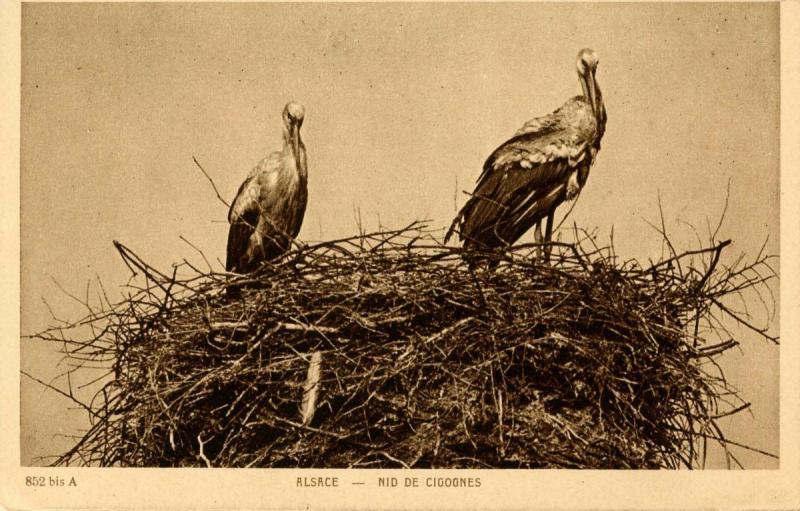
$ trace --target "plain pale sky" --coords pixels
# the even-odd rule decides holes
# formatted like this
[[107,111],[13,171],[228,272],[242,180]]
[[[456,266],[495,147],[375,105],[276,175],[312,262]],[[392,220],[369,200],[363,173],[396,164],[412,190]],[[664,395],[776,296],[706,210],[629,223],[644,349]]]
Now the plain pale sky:
[[[574,57],[582,47],[593,47],[601,58],[597,75],[610,117],[600,154],[568,223],[597,230],[605,240],[613,225],[616,251],[622,258],[654,259],[662,253],[660,237],[645,221],[658,221],[657,197],[661,196],[668,227],[678,248],[697,248],[690,224],[705,232],[707,221],[717,224],[730,179],[729,208],[719,237],[734,239],[727,261],[742,252],[754,256],[768,235],[767,252],[778,254],[779,130],[778,4],[365,4],[24,4],[22,15],[22,97],[21,126],[22,332],[44,329],[51,320],[43,296],[61,317],[77,318],[82,309],[61,294],[52,278],[65,288],[82,294],[88,281],[99,276],[107,290],[124,283],[129,273],[110,243],[120,239],[156,267],[199,257],[178,235],[200,247],[211,260],[224,259],[227,212],[191,159],[196,156],[229,201],[248,171],[265,155],[281,147],[281,108],[291,98],[307,106],[303,134],[309,158],[309,204],[300,238],[309,241],[354,234],[356,208],[367,228],[404,225],[415,219],[430,219],[433,227],[446,227],[465,196],[456,190],[471,190],[486,156],[531,117],[546,114],[580,91]],[[744,335],[742,349],[722,359],[729,378],[753,404],[752,415],[739,415],[726,422],[728,437],[773,452],[778,452],[778,347]],[[87,420],[64,400],[22,379],[22,462],[36,463],[35,457],[60,452],[72,442],[53,433],[74,434]],[[47,380],[59,373],[58,355],[49,348],[22,342],[22,368]],[[736,451],[749,468],[776,467],[776,460]]]

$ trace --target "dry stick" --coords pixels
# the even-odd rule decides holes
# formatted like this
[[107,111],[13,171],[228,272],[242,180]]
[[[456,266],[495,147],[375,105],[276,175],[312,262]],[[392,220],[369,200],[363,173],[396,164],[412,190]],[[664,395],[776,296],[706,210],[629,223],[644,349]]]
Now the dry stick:
[[[290,323],[280,322],[276,325],[278,329],[289,331],[297,331],[327,333],[335,333],[339,331],[339,328],[313,325],[306,325],[298,323]],[[218,322],[212,322],[208,324],[211,331],[221,331],[243,329],[247,329],[251,327],[251,323],[248,321],[230,322],[220,321]]]
[[51,276],[52,282],[57,286],[59,290],[72,299],[78,303],[82,305],[89,311],[88,314],[91,314],[93,311],[91,307],[88,302],[84,301],[73,294],[69,292],[63,287],[61,285],[55,278]]
[[311,357],[307,373],[301,407],[302,424],[307,427],[313,419],[316,407],[320,379],[321,353],[315,350]]
[[720,413],[710,417],[711,420],[717,419],[733,415],[738,413],[751,407],[751,403],[747,402],[737,407],[722,413]]
[[213,272],[213,269],[210,263],[206,257],[203,251],[193,244],[187,239],[183,235],[179,235],[179,238],[200,254],[200,255],[206,264],[209,272]]
[[167,288],[160,282],[166,282],[170,279],[163,274],[159,272],[149,265],[143,262],[135,253],[120,242],[116,240],[113,240],[113,244],[120,254],[124,261],[136,276],[136,272],[134,267],[140,270],[144,275],[155,283],[161,290],[166,292]]
[[503,398],[502,389],[498,389],[497,394],[498,421],[499,441],[499,452],[501,459],[505,458],[505,445],[503,432],[504,428],[503,421]]
[[[677,252],[667,234],[664,217],[660,194],[660,190],[657,197],[658,201],[659,210],[661,225],[661,229],[660,231],[671,252],[673,256],[677,255]],[[680,265],[680,260],[676,260],[676,265],[677,263],[679,271],[683,276],[683,271]]]
[[303,324],[296,319],[292,318],[297,323],[286,323],[282,322],[278,324],[281,329],[291,331],[313,331],[321,333],[335,333],[339,331],[339,328],[335,327],[329,327]]
[[100,418],[98,414],[91,408],[68,393],[65,392],[51,384],[37,378],[24,371],[21,370],[20,373],[32,380],[66,397],[87,411],[92,417]]
[[757,333],[776,344],[780,344],[778,336],[773,336],[768,334],[768,328],[760,328],[753,325],[749,322],[745,320],[738,314],[728,308],[715,298],[711,298],[711,302],[731,317],[740,324]]
[[325,430],[301,424],[294,421],[289,420],[279,416],[275,416],[270,419],[278,421],[299,429],[301,429],[331,437],[342,440],[344,440],[348,438],[353,435],[348,435],[340,434]]
[[649,273],[672,262],[694,255],[698,255],[711,252],[716,251],[720,245],[726,246],[731,243],[731,240],[725,240],[714,246],[700,249],[686,251],[680,254],[668,258],[653,264],[650,267],[643,271],[643,273]]
[[204,442],[201,437],[201,433],[197,435],[197,439],[199,446],[199,458],[203,461],[204,461],[206,465],[208,468],[212,468],[211,462],[210,461],[206,456],[204,453]]
[[378,454],[383,456],[391,461],[393,461],[403,466],[403,468],[410,469],[411,467],[405,462],[397,458],[390,455],[384,451],[376,451],[375,454]]
[[725,240],[717,245],[714,249],[712,260],[706,272],[696,286],[697,291],[703,290],[702,289],[708,279],[712,274],[716,268],[717,264],[718,264],[721,253],[722,250],[731,243],[731,240]]
[[724,206],[717,226],[713,233],[710,237],[711,242],[713,243],[721,227],[727,211],[729,203],[730,194],[731,178],[729,177],[727,184],[725,200]]
[[[559,230],[561,226],[566,220],[569,216],[575,207],[581,195],[580,192],[574,199],[570,207],[561,220],[551,232],[555,232]],[[612,231],[613,233],[613,226]]]
[[432,335],[431,335],[422,341],[423,345],[436,341],[451,333],[459,328],[464,325],[475,320],[476,318],[472,316],[462,319]]
[[230,204],[222,197],[213,180],[198,161],[194,155],[192,158],[197,167],[199,168],[211,185],[217,197],[226,207],[230,208]]
[[376,252],[382,247],[387,244],[391,243],[392,240],[402,235],[403,233],[408,232],[411,227],[417,224],[424,224],[430,220],[419,220],[413,222],[402,229],[393,233],[383,233],[384,239],[380,240],[379,243],[372,247],[369,251],[372,252]]
[[[725,444],[731,445],[775,459],[781,459],[777,455],[761,449],[755,448],[739,442],[733,441],[723,437],[701,432],[694,432],[693,434]],[[674,426],[672,429],[682,431],[686,433],[690,433]]]
[[712,357],[716,355],[724,352],[730,349],[739,345],[740,344],[737,340],[730,339],[730,340],[720,343],[714,345],[708,346],[702,348],[698,348],[698,353],[690,355],[694,358],[708,357]]

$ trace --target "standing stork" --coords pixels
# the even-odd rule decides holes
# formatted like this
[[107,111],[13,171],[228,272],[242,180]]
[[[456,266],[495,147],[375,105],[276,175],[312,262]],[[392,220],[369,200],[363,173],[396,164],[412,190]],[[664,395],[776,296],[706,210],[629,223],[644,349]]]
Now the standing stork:
[[[551,241],[554,212],[561,203],[576,198],[586,182],[590,168],[599,149],[607,119],[600,89],[594,77],[599,60],[593,49],[582,49],[577,56],[577,72],[584,94],[570,99],[551,114],[530,120],[509,140],[496,149],[486,160],[474,192],[455,218],[445,238],[445,244],[456,230],[465,248],[488,249],[510,246],[534,225],[537,243]],[[541,232],[541,220],[547,217],[544,239]],[[550,246],[544,246],[544,259],[549,260]]]
[[[231,272],[246,273],[254,271],[262,262],[277,258],[288,250],[301,227],[307,203],[307,175],[306,152],[300,134],[305,112],[304,107],[297,102],[288,102],[282,113],[284,127],[283,132],[284,146],[282,151],[274,152],[262,160],[249,174],[240,187],[229,211],[228,220],[230,224],[227,246],[226,270]],[[228,294],[238,295],[238,288],[231,287]]]

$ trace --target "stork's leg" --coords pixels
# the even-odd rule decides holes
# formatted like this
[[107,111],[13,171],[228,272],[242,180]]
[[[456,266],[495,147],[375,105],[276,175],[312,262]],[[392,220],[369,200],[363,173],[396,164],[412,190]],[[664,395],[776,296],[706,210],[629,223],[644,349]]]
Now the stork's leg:
[[[552,238],[552,232],[554,216],[554,210],[550,210],[552,211],[548,214],[545,231],[545,242],[550,243]],[[548,245],[544,247],[544,262],[547,263],[549,262],[552,246]]]
[[[543,242],[543,237],[541,229],[541,221],[537,221],[535,224],[535,229],[534,231],[535,243],[540,244]],[[543,247],[540,245],[538,246],[536,247],[536,251],[537,257],[543,257]]]

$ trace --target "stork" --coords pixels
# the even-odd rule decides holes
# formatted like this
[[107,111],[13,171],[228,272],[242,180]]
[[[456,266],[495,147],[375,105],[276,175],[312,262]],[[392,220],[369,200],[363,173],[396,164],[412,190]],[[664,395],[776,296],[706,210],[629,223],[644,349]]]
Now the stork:
[[[251,171],[240,187],[229,211],[228,218],[230,225],[227,246],[226,271],[246,274],[253,271],[263,262],[275,259],[288,250],[301,227],[307,203],[307,174],[306,151],[299,133],[306,113],[303,105],[290,101],[282,111],[284,148],[267,156]],[[231,287],[228,292],[235,297],[238,293],[238,288]]]
[[[591,167],[599,150],[607,119],[601,92],[595,78],[599,58],[592,49],[582,49],[577,56],[577,71],[583,94],[570,99],[551,114],[530,120],[510,139],[497,148],[485,162],[473,194],[457,215],[445,237],[445,244],[454,232],[458,232],[465,248],[483,250],[509,247],[535,224],[536,243],[551,242],[554,211],[562,203],[576,198],[585,184]],[[544,245],[544,259],[549,260],[551,245]],[[547,219],[545,236],[541,234],[541,221]]]

